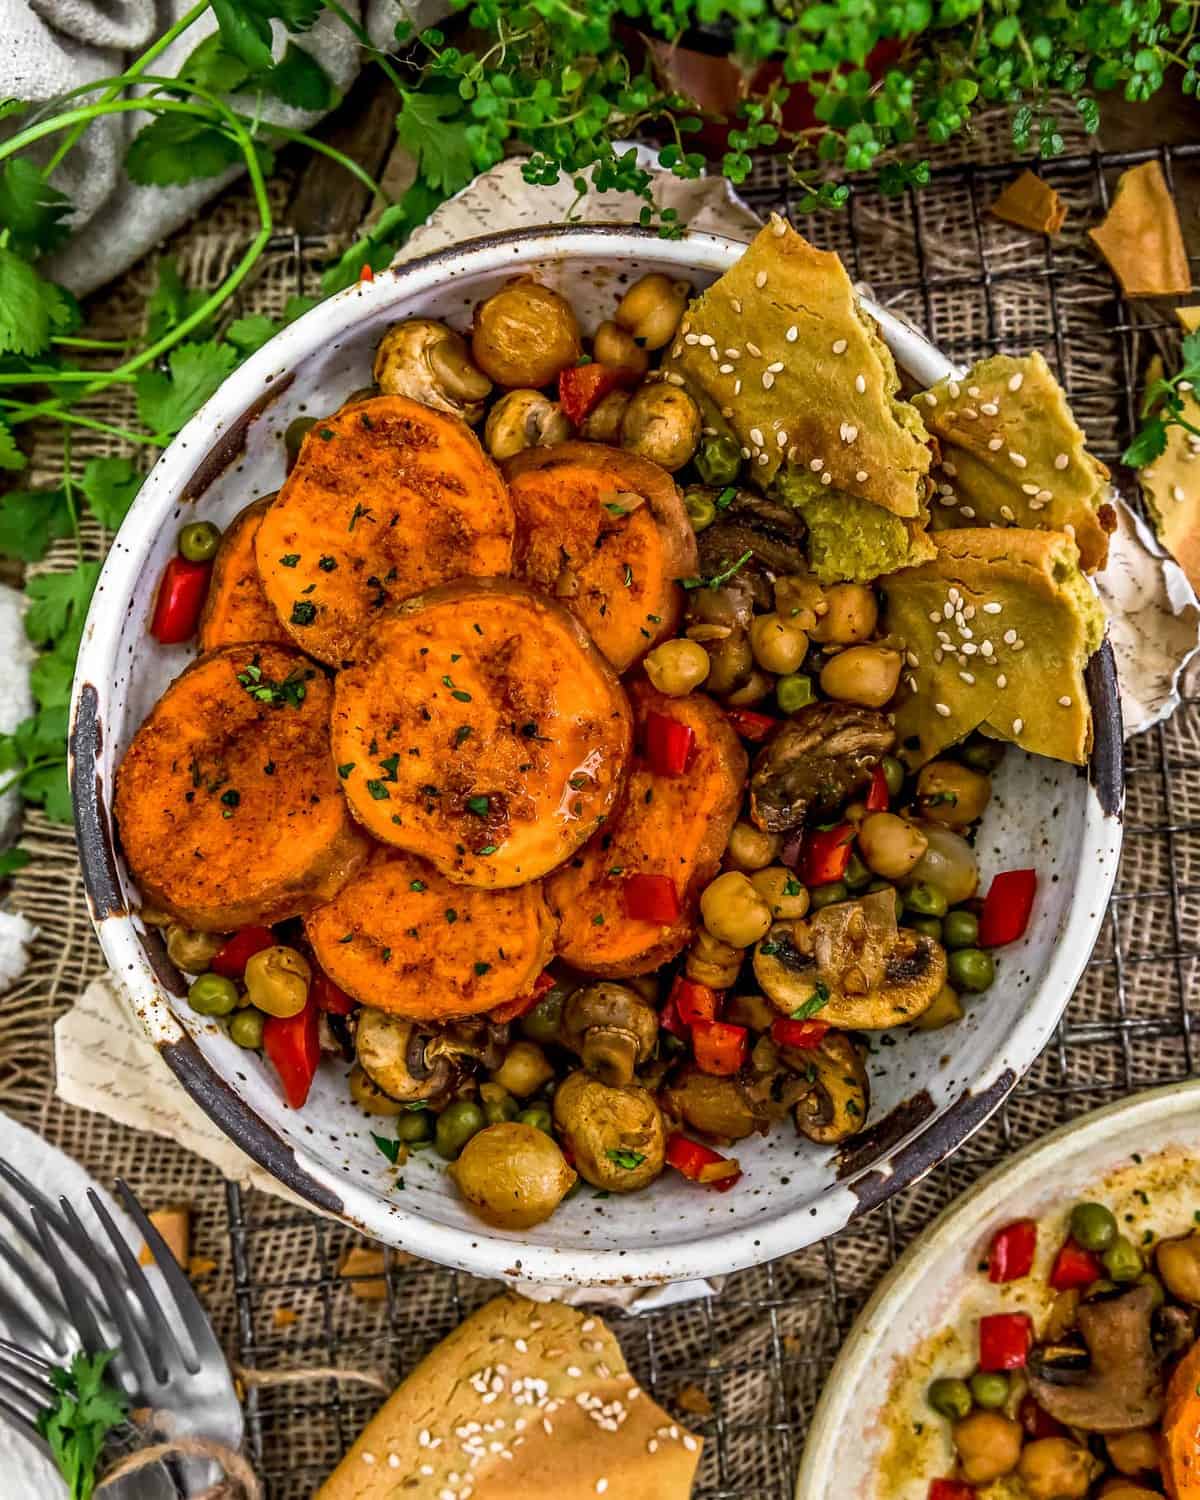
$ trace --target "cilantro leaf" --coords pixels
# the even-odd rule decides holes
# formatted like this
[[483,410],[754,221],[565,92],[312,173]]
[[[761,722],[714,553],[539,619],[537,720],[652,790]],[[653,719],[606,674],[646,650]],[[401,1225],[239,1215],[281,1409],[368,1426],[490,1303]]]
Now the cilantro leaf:
[[61,488],[40,490],[12,490],[0,496],[0,553],[27,562],[38,561],[44,556],[51,542],[70,535],[73,529],[70,511],[65,493]]
[[265,344],[279,331],[279,327],[273,319],[263,314],[258,314],[239,318],[230,325],[225,334],[226,340],[234,345],[243,357],[247,357]]
[[7,248],[0,248],[0,353],[9,352],[33,356],[48,348],[53,331],[63,331],[79,324],[78,304],[64,289],[40,277],[31,265]]
[[219,30],[207,37],[194,48],[179,72],[179,78],[218,94],[230,93],[240,88],[251,77],[251,71],[243,59],[232,52],[225,46],[222,34]]
[[1128,466],[1138,469],[1143,468],[1162,455],[1166,448],[1167,440],[1166,424],[1160,417],[1153,417],[1146,421],[1122,455],[1122,461]]
[[4,422],[0,420],[0,469],[15,471],[25,468],[28,460],[18,447],[10,428]]
[[209,341],[202,343],[182,343],[170,352],[168,362],[169,374],[156,370],[142,370],[136,377],[138,411],[141,421],[156,435],[171,436],[178,432],[219,386],[237,363],[236,351],[229,346]]
[[254,80],[267,91],[289,106],[302,110],[315,112],[328,110],[335,103],[336,94],[332,81],[315,57],[293,43],[289,43],[281,61]]
[[451,194],[467,184],[475,174],[475,165],[467,133],[469,121],[464,115],[464,104],[458,94],[432,94],[401,89],[402,106],[396,121],[397,140],[417,158],[421,177],[433,188]]
[[607,1157],[623,1170],[634,1170],[646,1160],[645,1154],[633,1150],[621,1148],[609,1148],[606,1152]]
[[266,72],[273,66],[271,19],[278,18],[289,31],[304,31],[313,25],[322,7],[322,0],[212,0],[212,10],[217,19],[221,35],[226,46],[256,73]]
[[392,1164],[396,1164],[399,1156],[400,1143],[398,1139],[385,1137],[372,1132],[371,1137],[376,1146]]
[[20,256],[31,259],[56,248],[68,237],[68,228],[62,221],[73,207],[68,197],[45,181],[39,168],[29,157],[17,156],[7,160],[0,169],[0,221],[9,231],[8,246]]
[[128,1403],[122,1391],[106,1378],[106,1368],[115,1353],[109,1349],[92,1356],[80,1352],[75,1355],[69,1367],[52,1369],[51,1381],[55,1391],[55,1402],[37,1417],[37,1429],[48,1445],[67,1485],[70,1500],[90,1500],[94,1490],[97,1467],[109,1434],[123,1423],[127,1415]]
[[84,619],[101,567],[99,562],[85,562],[68,572],[40,574],[27,580],[25,591],[29,603],[25,617],[25,631],[33,643],[55,642],[71,637],[77,642],[81,636]]
[[78,637],[67,636],[36,658],[30,673],[31,688],[38,702],[45,708],[64,708],[69,704],[79,641]]
[[15,873],[30,863],[31,856],[26,849],[15,847],[0,853],[0,879],[8,879]]
[[384,209],[367,234],[349,246],[339,259],[325,269],[321,281],[322,293],[329,295],[355,283],[365,264],[376,270],[383,269],[416,226],[422,223],[449,196],[446,191],[435,189],[420,175],[398,201]]
[[141,476],[127,458],[108,457],[90,460],[85,467],[79,485],[95,517],[106,529],[115,531],[121,524],[141,484]]
[[65,749],[61,760],[55,764],[37,768],[23,775],[20,784],[25,801],[40,806],[51,821],[69,825],[73,820],[73,806],[66,766]]
[[[157,263],[157,283],[147,302],[147,322],[146,335],[148,342],[156,342],[198,308],[207,297],[203,289],[190,289],[183,283],[174,256],[162,256]],[[204,324],[192,332],[199,334]]]
[[170,186],[218,176],[243,160],[241,148],[233,138],[215,124],[193,116],[172,113],[158,115],[133,138],[126,152],[125,163],[127,174],[134,183],[144,186]]

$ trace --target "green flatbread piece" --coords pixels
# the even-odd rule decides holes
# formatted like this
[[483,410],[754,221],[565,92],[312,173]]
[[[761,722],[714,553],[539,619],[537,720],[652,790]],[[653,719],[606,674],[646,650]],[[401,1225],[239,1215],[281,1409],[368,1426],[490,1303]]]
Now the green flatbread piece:
[[822,584],[843,581],[866,582],[885,574],[926,561],[935,555],[935,548],[927,533],[917,522],[903,518],[854,495],[821,485],[814,475],[789,464],[777,476],[773,492],[801,515],[808,529],[806,545],[811,569]]

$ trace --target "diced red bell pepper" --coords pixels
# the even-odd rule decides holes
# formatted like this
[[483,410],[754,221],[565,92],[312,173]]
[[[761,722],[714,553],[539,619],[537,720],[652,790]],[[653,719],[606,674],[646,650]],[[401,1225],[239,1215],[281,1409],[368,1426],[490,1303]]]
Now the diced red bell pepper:
[[885,773],[881,765],[875,767],[865,801],[867,811],[886,811],[890,805],[890,794]]
[[372,267],[368,262],[361,267],[358,278],[359,282],[370,283],[374,281],[374,272]]
[[724,710],[726,719],[740,737],[754,743],[762,742],[778,725],[780,721],[770,716],[745,709],[733,707],[728,707]]
[[321,1012],[339,1015],[349,1015],[358,1008],[358,1003],[336,984],[321,969],[314,969],[310,985],[310,992]]
[[631,920],[640,920],[668,926],[678,920],[681,908],[677,891],[673,882],[668,876],[656,874],[633,874],[623,881],[623,901],[626,914]]
[[560,373],[558,387],[559,403],[564,414],[573,425],[579,426],[602,400],[615,389],[636,383],[636,377],[632,370],[593,361],[587,364],[566,368]]
[[301,1109],[306,1102],[320,1057],[318,1006],[311,992],[303,1010],[294,1016],[286,1018],[267,1016],[262,1036],[264,1049],[279,1075],[288,1104],[292,1109]]
[[706,985],[694,981],[682,974],[675,977],[669,997],[679,1019],[688,1026],[698,1021],[716,1021],[721,997],[717,991]]
[[737,1073],[746,1063],[749,1052],[749,1034],[746,1027],[723,1022],[700,1020],[691,1024],[691,1037],[697,1065],[702,1072],[717,1076],[730,1076]]
[[195,634],[208,590],[211,563],[193,562],[175,554],[168,562],[162,576],[150,627],[151,634],[161,645],[177,644],[187,641]]
[[814,830],[806,836],[801,852],[800,867],[802,881],[809,886],[822,885],[838,881],[843,877],[848,866],[856,829],[851,823],[844,823],[827,830]]
[[547,972],[543,972],[537,979],[528,993],[496,1006],[489,1014],[491,1020],[499,1024],[507,1023],[518,1019],[529,1012],[548,991],[554,987],[555,979]]
[[1030,1316],[1024,1313],[1005,1313],[984,1316],[979,1319],[979,1370],[989,1373],[1024,1368],[1033,1340],[1033,1325]]
[[1023,1278],[1029,1274],[1033,1265],[1037,1241],[1037,1226],[1035,1220],[1023,1219],[1004,1226],[993,1236],[988,1255],[989,1280],[996,1285]]
[[673,998],[669,997],[659,1014],[659,1024],[661,1029],[666,1031],[675,1037],[685,1041],[690,1039],[690,1027],[682,1021]]
[[1028,925],[1037,889],[1037,873],[1033,868],[1002,872],[994,877],[984,901],[979,923],[979,943],[986,947],[1000,946],[1015,941],[1023,935]]
[[1038,1439],[1062,1435],[1066,1431],[1065,1427],[1044,1410],[1031,1395],[1026,1394],[1022,1399],[1018,1409],[1018,1420],[1028,1436],[1033,1439]]
[[690,1181],[713,1186],[722,1192],[731,1188],[742,1175],[736,1158],[727,1158],[713,1150],[677,1132],[668,1137],[665,1152],[665,1161]]
[[645,758],[651,770],[656,774],[670,777],[679,776],[685,771],[694,749],[695,733],[691,727],[671,717],[653,711],[647,714],[644,737]]
[[263,926],[249,926],[236,933],[219,949],[210,962],[211,971],[226,978],[239,979],[243,977],[247,961],[255,954],[275,944],[275,937],[270,928]]
[[971,1485],[959,1480],[939,1478],[930,1481],[928,1500],[977,1500],[977,1491]]
[[818,1020],[800,1020],[780,1017],[771,1024],[771,1038],[780,1046],[809,1050],[816,1049],[831,1028],[829,1023]]
[[1050,1286],[1057,1292],[1086,1288],[1100,1278],[1102,1273],[1101,1263],[1096,1256],[1079,1245],[1073,1239],[1068,1239],[1058,1252],[1049,1277]]

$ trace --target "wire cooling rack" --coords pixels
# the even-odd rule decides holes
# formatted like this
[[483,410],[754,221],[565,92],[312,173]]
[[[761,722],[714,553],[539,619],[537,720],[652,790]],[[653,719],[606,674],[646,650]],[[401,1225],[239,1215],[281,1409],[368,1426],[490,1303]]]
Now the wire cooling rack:
[[[855,1312],[905,1244],[982,1171],[1069,1118],[1140,1089],[1183,1079],[1193,1072],[1197,1018],[1188,1007],[1200,944],[1200,697],[1188,695],[1173,719],[1127,745],[1128,804],[1124,860],[1100,940],[1075,997],[1048,1048],[1004,1107],[949,1163],[827,1243],[729,1278],[719,1296],[638,1316],[609,1313],[636,1376],[661,1402],[708,1437],[695,1500],[791,1500],[805,1429],[822,1383]],[[1127,305],[1084,234],[1102,216],[1119,171],[1157,157],[1169,181],[1200,155],[1198,145],[1122,155],[1079,154],[1038,167],[1069,205],[1067,227],[1053,242],[1000,224],[986,208],[1022,165],[1002,161],[938,167],[920,196],[890,201],[859,187],[844,215],[807,228],[821,243],[835,247],[880,303],[922,327],[946,354],[965,363],[995,351],[1041,350],[1060,377],[1097,456],[1115,466],[1136,422],[1138,392],[1147,357],[1175,338],[1170,314]],[[242,1363],[262,1369],[329,1365],[376,1372],[391,1386],[495,1288],[463,1275],[391,1254],[374,1303],[353,1295],[337,1268],[355,1237],[340,1226],[231,1185],[227,1191]],[[331,1468],[380,1399],[368,1386],[314,1378],[302,1385],[252,1389],[248,1401],[250,1451],[274,1500],[302,1500]],[[766,168],[743,194],[757,210],[792,209],[785,173]]]

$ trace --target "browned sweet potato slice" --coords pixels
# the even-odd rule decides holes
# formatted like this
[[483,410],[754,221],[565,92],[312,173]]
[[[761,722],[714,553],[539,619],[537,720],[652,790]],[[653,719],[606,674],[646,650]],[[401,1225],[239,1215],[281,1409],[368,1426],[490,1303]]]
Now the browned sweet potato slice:
[[319,659],[337,666],[356,657],[360,638],[369,634],[385,607],[455,577],[504,575],[510,571],[513,518],[506,485],[470,430],[461,420],[404,398],[379,396],[347,406],[315,425],[305,439],[296,464],[260,527],[255,547],[265,592],[297,645]]
[[561,606],[513,581],[477,579],[446,585],[410,600],[379,619],[364,643],[364,659],[338,675],[332,724],[333,752],[352,811],[376,838],[428,859],[453,881],[482,886],[517,886],[538,878],[575,852],[607,817],[619,796],[632,740],[630,706],[614,673],[574,619]]
[[412,1019],[433,1020],[481,1013],[529,992],[551,954],[556,926],[537,882],[510,890],[488,890],[452,884],[425,861],[397,851],[379,850],[368,865],[330,902],[306,918],[306,930],[322,969],[341,987],[364,1004]]
[[328,725],[333,691],[325,674],[292,647],[265,644],[229,646],[199,658],[170,685],[133,739],[116,776],[115,814],[126,859],[144,897],[199,931],[226,931],[251,923],[272,923],[307,911],[332,898],[366,858],[369,845],[349,815],[330,756]]
[[[679,777],[658,776],[636,760],[619,810],[590,843],[547,882],[547,899],[561,921],[557,952],[582,972],[617,977],[648,973],[674,957],[688,941],[694,928],[700,893],[717,871],[742,800],[747,770],[747,755],[719,707],[702,692],[679,698],[666,698],[642,681],[629,688],[639,735],[651,711],[690,725],[696,737],[687,771]],[[665,875],[674,882],[682,908],[677,922],[664,926],[628,917],[623,896],[624,881],[636,874]]]
[[291,639],[263,590],[255,552],[255,540],[263,518],[275,498],[272,493],[250,504],[235,517],[224,533],[215,559],[199,630],[200,651],[207,652],[226,645],[250,642],[275,642],[290,645]]
[[559,598],[583,625],[611,664],[621,673],[659,641],[673,635],[683,606],[677,579],[695,575],[698,569],[696,539],[672,475],[646,459],[600,444],[569,442],[552,447],[528,449],[505,465],[517,525],[513,572],[535,587]]

